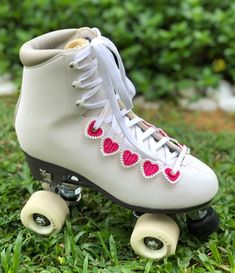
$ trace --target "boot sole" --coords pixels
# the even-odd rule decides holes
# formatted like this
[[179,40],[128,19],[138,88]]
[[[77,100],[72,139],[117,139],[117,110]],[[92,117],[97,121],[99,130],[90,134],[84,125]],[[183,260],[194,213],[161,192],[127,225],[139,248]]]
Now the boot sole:
[[[94,190],[103,194],[114,202],[124,207],[132,210],[137,212],[146,213],[157,213],[172,214],[185,213],[202,208],[207,207],[211,200],[203,204],[196,206],[187,208],[177,209],[171,208],[173,209],[157,209],[147,208],[136,206],[131,205],[127,203],[121,201],[83,176],[79,174],[60,166],[47,162],[37,159],[24,152],[25,156],[33,177],[37,180],[46,183],[54,185],[58,185],[64,183],[90,188]],[[76,177],[78,180],[71,179],[72,176]]]

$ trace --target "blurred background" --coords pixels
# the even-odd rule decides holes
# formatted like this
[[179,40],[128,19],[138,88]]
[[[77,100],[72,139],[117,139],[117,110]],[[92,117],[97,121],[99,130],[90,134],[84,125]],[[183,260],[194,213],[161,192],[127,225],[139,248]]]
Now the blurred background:
[[[222,96],[213,89],[225,89],[223,96],[234,95],[232,86],[235,79],[235,1],[227,0],[172,0],[166,1],[162,0],[152,1],[128,0],[124,1],[114,0],[81,0],[77,1],[71,0],[15,0],[9,1],[1,0],[0,13],[0,73],[1,77],[0,86],[10,78],[19,84],[22,71],[18,56],[20,46],[29,39],[50,31],[63,28],[73,28],[85,26],[101,28],[102,34],[113,40],[119,49],[129,76],[136,86],[139,94],[143,94],[147,100],[164,99],[175,99],[184,98],[179,103],[187,108],[190,102],[196,101],[202,97],[211,97],[215,100]],[[230,108],[235,111],[235,100],[233,100],[234,107],[225,105],[226,111]],[[208,108],[217,108],[210,100]],[[199,110],[205,107],[198,105]]]

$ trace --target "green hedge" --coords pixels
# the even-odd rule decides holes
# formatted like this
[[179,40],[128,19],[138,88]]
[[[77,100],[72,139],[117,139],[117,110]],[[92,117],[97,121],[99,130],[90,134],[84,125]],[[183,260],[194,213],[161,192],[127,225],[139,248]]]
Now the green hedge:
[[101,29],[103,34],[109,37],[117,44],[123,58],[129,76],[134,82],[138,90],[149,99],[176,95],[175,90],[195,86],[200,90],[208,86],[216,86],[220,78],[225,78],[233,83],[235,75],[235,2],[231,0],[167,0],[150,1],[132,0],[99,0],[88,1],[82,0],[52,0],[48,1],[38,0],[10,0],[2,0],[0,6],[0,74],[6,71],[11,71],[18,79],[21,72],[19,64],[18,53],[21,44],[31,38],[49,31],[64,28],[87,26],[95,26]]

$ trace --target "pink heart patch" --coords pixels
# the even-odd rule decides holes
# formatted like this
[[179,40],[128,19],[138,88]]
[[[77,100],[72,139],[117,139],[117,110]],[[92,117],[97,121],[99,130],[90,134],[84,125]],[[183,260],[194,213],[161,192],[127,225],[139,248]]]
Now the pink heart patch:
[[105,140],[103,142],[103,153],[106,157],[106,155],[111,155],[116,154],[119,150],[119,144],[115,142],[110,138],[105,138]]
[[94,127],[94,125],[96,121],[94,120],[92,121],[88,124],[88,125],[86,129],[86,133],[85,133],[87,137],[94,139],[97,139],[102,137],[103,133],[103,132],[102,128],[99,128],[95,130]]
[[143,167],[143,173],[146,178],[150,178],[155,176],[158,172],[159,170],[159,166],[155,163],[154,163],[149,160],[148,160],[144,162]]
[[170,183],[175,183],[179,180],[180,176],[180,171],[178,171],[174,174],[172,174],[172,169],[170,168],[166,168],[164,171],[165,176]]
[[139,157],[137,153],[134,153],[129,150],[125,150],[122,155],[122,162],[124,167],[129,167],[133,166],[137,164],[139,160]]
[[160,128],[159,132],[162,136],[167,137],[168,137],[167,133],[165,132],[161,129]]

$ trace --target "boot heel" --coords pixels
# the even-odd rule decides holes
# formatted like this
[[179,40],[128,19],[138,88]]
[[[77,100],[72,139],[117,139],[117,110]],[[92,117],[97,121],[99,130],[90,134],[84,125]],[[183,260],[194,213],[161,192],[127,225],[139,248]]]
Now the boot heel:
[[30,169],[32,175],[36,180],[47,183],[57,185],[55,184],[60,184],[64,182],[69,175],[63,168],[47,162],[37,159],[32,157],[26,153],[25,154],[26,160]]

